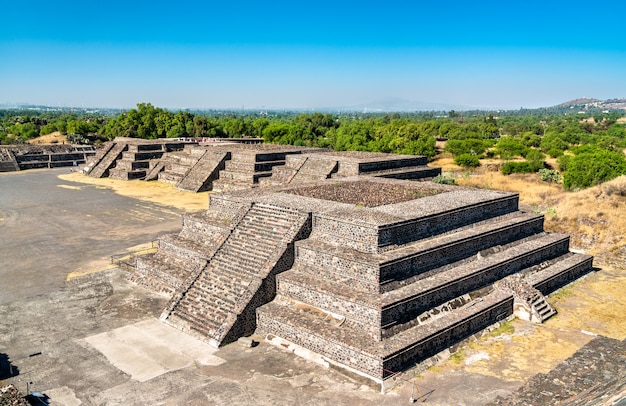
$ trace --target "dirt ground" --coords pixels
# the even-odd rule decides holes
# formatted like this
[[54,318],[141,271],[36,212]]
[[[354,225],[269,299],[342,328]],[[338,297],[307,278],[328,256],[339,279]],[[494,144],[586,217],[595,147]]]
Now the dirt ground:
[[[181,192],[158,182],[128,182],[110,179],[94,179],[64,170],[47,170],[0,175],[0,254],[4,260],[0,266],[0,353],[6,353],[21,373],[6,380],[25,391],[25,382],[32,381],[35,389],[46,392],[56,405],[173,404],[224,405],[387,405],[406,404],[411,396],[426,405],[481,405],[515,390],[535,374],[549,371],[598,334],[619,339],[626,338],[626,271],[617,260],[548,298],[560,313],[541,326],[515,320],[470,344],[441,364],[419,374],[409,370],[397,379],[397,386],[384,395],[367,385],[268,345],[259,337],[260,345],[249,350],[232,343],[211,354],[223,361],[216,365],[176,358],[159,361],[159,350],[137,363],[139,370],[124,366],[111,348],[99,350],[94,346],[101,334],[118,337],[124,329],[136,329],[160,314],[166,299],[128,283],[123,271],[109,266],[108,255],[145,247],[160,234],[179,230],[181,213],[207,209],[207,195]],[[164,371],[161,375],[142,381],[141,362],[161,362]],[[545,213],[547,207],[532,201],[537,196],[521,195],[521,200]],[[485,177],[467,176],[474,181],[499,185],[488,172]],[[141,347],[160,348],[153,340]],[[120,342],[136,339],[121,335]],[[590,251],[595,248],[592,244],[581,248]],[[28,354],[43,353],[33,358]]]

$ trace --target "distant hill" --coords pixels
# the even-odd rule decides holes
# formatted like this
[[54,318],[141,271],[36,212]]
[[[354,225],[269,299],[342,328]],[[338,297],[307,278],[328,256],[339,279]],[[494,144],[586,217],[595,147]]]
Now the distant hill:
[[621,110],[626,110],[626,98],[602,100],[590,98],[581,98],[565,102],[551,108],[552,109],[568,109],[577,112],[597,112]]

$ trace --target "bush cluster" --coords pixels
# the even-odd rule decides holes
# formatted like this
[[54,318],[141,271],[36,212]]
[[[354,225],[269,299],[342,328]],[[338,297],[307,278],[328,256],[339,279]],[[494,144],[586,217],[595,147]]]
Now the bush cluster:
[[462,154],[455,157],[454,158],[454,163],[462,167],[476,167],[480,166],[480,162],[478,156],[469,154]]

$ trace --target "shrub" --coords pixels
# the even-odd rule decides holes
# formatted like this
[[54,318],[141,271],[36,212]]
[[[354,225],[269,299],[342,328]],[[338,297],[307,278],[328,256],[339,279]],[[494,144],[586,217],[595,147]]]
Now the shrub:
[[547,153],[549,156],[553,158],[557,158],[563,155],[563,151],[559,149],[553,148],[549,150],[548,149]]
[[530,173],[535,172],[531,165],[527,160],[522,162],[508,162],[504,164],[501,168],[501,172],[505,175],[509,175],[513,173]]
[[541,142],[540,146],[542,150],[546,152],[558,150],[562,152],[569,148],[569,143],[564,139],[562,134],[556,133],[551,133],[544,136]]
[[545,155],[539,151],[534,149],[528,149],[524,155],[524,157],[529,161],[542,161],[545,159]]
[[451,153],[455,156],[463,154],[477,155],[481,155],[493,144],[489,141],[478,139],[468,138],[470,139],[456,140],[451,140],[447,141],[444,150]]
[[566,189],[579,188],[583,188],[596,185],[618,177],[626,173],[626,158],[623,153],[605,150],[595,146],[586,145],[578,149],[576,155],[569,160],[566,171],[563,178],[563,184]]
[[440,174],[433,178],[432,180],[434,183],[452,185],[456,185],[456,182],[454,178],[450,176],[442,175]]
[[474,155],[468,154],[463,154],[456,156],[454,159],[454,163],[462,167],[476,167],[480,166],[480,162],[478,157]]
[[547,168],[543,168],[538,171],[538,172],[540,179],[545,182],[554,183],[560,183],[562,179],[561,175],[560,174],[557,170],[545,169]]
[[509,137],[502,137],[496,145],[496,153],[503,159],[509,159],[517,156],[521,156],[525,155],[528,149],[520,139],[513,138]]
[[563,172],[567,171],[568,166],[570,161],[572,157],[571,155],[562,155],[557,159],[558,167],[559,165],[559,170]]

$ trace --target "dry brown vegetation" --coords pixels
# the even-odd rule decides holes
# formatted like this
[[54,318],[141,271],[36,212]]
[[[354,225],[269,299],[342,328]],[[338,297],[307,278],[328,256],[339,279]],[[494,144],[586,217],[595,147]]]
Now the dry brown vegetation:
[[57,131],[52,133],[44,135],[28,140],[28,144],[63,144],[67,143],[67,137],[59,132]]

